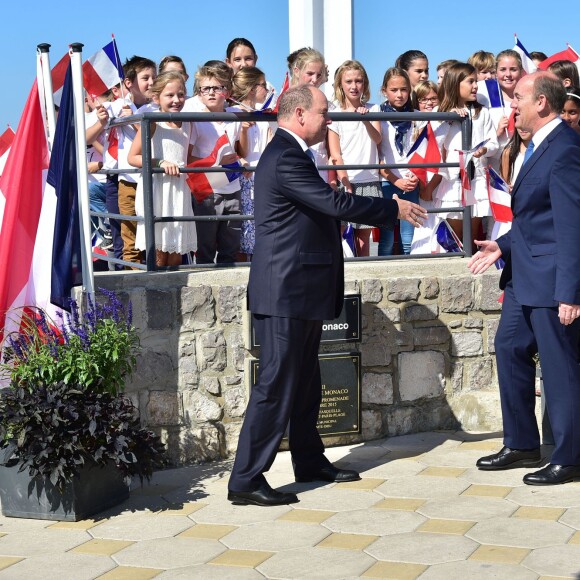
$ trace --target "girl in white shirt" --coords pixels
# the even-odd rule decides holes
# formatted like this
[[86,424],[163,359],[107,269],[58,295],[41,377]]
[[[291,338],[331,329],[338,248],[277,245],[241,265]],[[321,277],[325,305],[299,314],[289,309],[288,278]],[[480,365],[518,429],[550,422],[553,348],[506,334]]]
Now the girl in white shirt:
[[[378,146],[381,141],[380,123],[376,121],[365,121],[361,117],[361,121],[336,121],[329,125],[328,139],[331,157],[338,165],[349,164],[379,164]],[[369,112],[379,112],[379,106],[368,103],[370,92],[368,76],[362,64],[354,60],[347,60],[336,71],[334,86],[334,95],[338,111],[359,113],[363,115]],[[382,197],[378,169],[337,170],[338,179],[346,191],[353,194],[372,197]],[[370,248],[369,244],[372,227],[362,224],[354,224],[357,256],[368,256]]]
[[[497,152],[499,147],[496,132],[487,109],[482,107],[477,101],[477,71],[471,64],[459,63],[448,69],[441,85],[439,97],[439,112],[455,112],[468,116],[472,134],[471,148],[486,140],[488,141],[473,153],[473,163],[468,164],[466,171],[470,177],[471,189],[463,191],[459,168],[441,168],[442,181],[435,193],[439,207],[448,207],[461,206],[465,198],[465,204],[471,206],[472,218],[472,233],[477,236],[483,218],[491,215],[485,170],[489,158]],[[447,123],[447,133],[443,142],[443,152],[446,162],[459,162],[459,151],[463,149],[462,144],[461,124],[457,122]],[[447,216],[449,224],[460,239],[462,238],[463,224],[460,213],[452,213]]]

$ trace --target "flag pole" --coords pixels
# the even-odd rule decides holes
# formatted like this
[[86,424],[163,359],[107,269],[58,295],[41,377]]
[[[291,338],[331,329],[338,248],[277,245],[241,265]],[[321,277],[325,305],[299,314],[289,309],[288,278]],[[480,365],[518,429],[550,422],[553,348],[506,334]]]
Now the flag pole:
[[82,62],[82,43],[73,43],[70,45],[73,88],[75,137],[77,160],[77,184],[79,199],[79,220],[80,224],[83,288],[90,299],[94,301],[94,287],[92,253],[88,183],[88,170],[86,154],[86,135],[84,111],[84,96]]
[[37,77],[39,85],[39,90],[41,106],[44,116],[48,123],[47,134],[47,138],[49,145],[51,151],[56,128],[56,119],[54,102],[52,76],[51,71],[49,57],[49,52],[51,45],[47,43],[42,43],[37,46],[38,63],[37,70]]

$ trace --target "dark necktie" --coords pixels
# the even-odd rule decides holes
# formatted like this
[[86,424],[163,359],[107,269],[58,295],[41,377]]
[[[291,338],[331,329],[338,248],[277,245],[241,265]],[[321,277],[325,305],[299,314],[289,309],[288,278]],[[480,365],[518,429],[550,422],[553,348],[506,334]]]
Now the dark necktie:
[[314,164],[316,164],[314,154],[311,149],[309,149],[309,148],[305,150],[305,152],[310,158]]

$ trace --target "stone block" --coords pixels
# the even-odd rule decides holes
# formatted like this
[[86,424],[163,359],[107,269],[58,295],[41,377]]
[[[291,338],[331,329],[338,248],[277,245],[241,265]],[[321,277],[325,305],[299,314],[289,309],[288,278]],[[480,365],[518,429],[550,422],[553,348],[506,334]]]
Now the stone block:
[[242,422],[240,421],[238,422],[231,422],[224,425],[225,435],[225,451],[227,457],[233,457],[237,449],[240,431],[242,426]]
[[397,323],[401,321],[401,311],[399,307],[381,308],[373,308],[373,324],[377,327],[381,327],[387,324],[393,323]]
[[168,353],[164,352],[157,352],[148,348],[142,350],[137,359],[137,363],[132,376],[127,382],[127,390],[135,390],[145,388],[154,388],[158,390],[167,386],[173,386],[178,383],[175,369],[172,360]]
[[467,312],[472,309],[474,303],[473,280],[471,277],[451,277],[440,279],[440,304],[443,312],[449,312],[458,313]]
[[198,358],[198,365],[201,370],[210,369],[218,371],[225,370],[227,363],[227,353],[226,342],[222,332],[217,330],[208,332],[201,334],[198,338],[199,343],[197,348]]
[[491,354],[495,352],[495,347],[494,343],[497,330],[499,323],[500,318],[495,318],[491,319],[487,319],[485,322],[486,334],[487,335],[486,344],[487,352]]
[[221,430],[216,425],[209,423],[205,424],[181,431],[179,437],[180,453],[182,462],[197,461],[208,461],[220,459],[225,455],[225,444]]
[[146,291],[146,305],[148,316],[148,326],[149,330],[165,330],[173,328],[177,320],[177,313],[175,295],[172,290],[160,290],[147,288]]
[[441,326],[419,327],[413,329],[413,341],[415,346],[425,346],[443,344],[449,340],[450,336],[449,330],[446,326],[440,325]]
[[386,414],[386,418],[388,429],[388,437],[403,435],[415,432],[416,430],[414,418],[421,414],[413,407],[399,407],[397,408],[389,409]]
[[460,328],[462,325],[462,320],[460,319],[455,319],[448,322],[447,321],[447,326],[451,329]]
[[246,389],[242,386],[231,388],[224,392],[224,409],[227,416],[232,418],[237,417],[242,417],[245,412],[247,403],[246,398]]
[[387,282],[387,296],[390,301],[399,302],[413,300],[417,300],[419,296],[419,286],[420,280],[415,278],[396,278]]
[[362,427],[362,434],[363,440],[367,440],[376,439],[384,436],[382,416],[380,411],[372,409],[363,409],[361,413]]
[[384,405],[393,404],[393,387],[392,376],[388,373],[369,373],[363,373],[362,384],[362,402],[371,404]]
[[499,288],[499,273],[493,273],[489,272],[477,278],[477,295],[476,308],[485,312],[488,311],[501,311],[501,303],[497,302],[502,292]]
[[473,318],[469,317],[465,319],[463,324],[464,328],[469,329],[482,329],[483,327],[483,320],[480,318]]
[[436,298],[439,294],[439,283],[437,278],[433,277],[427,277],[422,280],[421,285],[421,293],[424,299],[432,299]]
[[418,399],[439,397],[443,395],[443,380],[445,372],[445,362],[444,355],[440,352],[432,351],[403,352],[398,355],[399,389],[399,394],[402,401],[414,401]]
[[406,304],[404,308],[404,318],[406,322],[429,320],[435,320],[438,316],[438,308],[437,304]]
[[474,391],[489,390],[495,386],[493,371],[493,366],[491,358],[479,358],[476,360],[472,361],[467,364],[467,378],[464,390]]
[[386,346],[391,352],[402,350],[409,350],[413,344],[413,327],[409,324],[393,324],[381,331],[381,335]]
[[147,418],[147,424],[151,427],[176,425],[180,424],[179,401],[179,395],[177,392],[157,391],[150,391],[146,410]]
[[386,366],[390,364],[391,360],[391,354],[381,333],[370,333],[368,334],[363,334],[363,340],[361,344],[362,364],[367,367],[376,366]]
[[364,279],[362,286],[362,291],[361,295],[363,303],[377,303],[381,301],[383,296],[383,290],[382,285],[380,280],[376,279]]
[[223,410],[220,404],[212,397],[196,390],[194,391],[184,391],[183,395],[184,417],[187,425],[195,422],[204,422],[217,421],[221,419],[223,415]]
[[463,379],[464,363],[455,361],[451,364],[450,379],[450,387],[451,393],[459,393],[463,388]]
[[221,378],[222,385],[223,384],[225,389],[226,389],[235,385],[239,385],[241,381],[241,377],[238,375],[226,375]]
[[218,318],[224,323],[235,321],[241,322],[242,318],[242,311],[245,307],[246,299],[245,301],[246,291],[244,286],[221,286],[218,291]]
[[219,396],[220,392],[220,382],[218,377],[211,377],[201,377],[199,383],[202,388],[208,393],[215,396]]
[[451,352],[453,356],[460,357],[476,356],[482,353],[483,342],[481,333],[474,331],[468,332],[457,332],[451,333]]
[[230,358],[229,364],[235,369],[240,372],[244,370],[244,367],[246,355],[246,351],[241,331],[241,327],[236,326],[233,332],[229,332],[227,341]]
[[205,286],[187,287],[183,287],[180,294],[181,322],[184,329],[198,330],[209,328],[215,324],[215,302],[212,293],[211,286]]

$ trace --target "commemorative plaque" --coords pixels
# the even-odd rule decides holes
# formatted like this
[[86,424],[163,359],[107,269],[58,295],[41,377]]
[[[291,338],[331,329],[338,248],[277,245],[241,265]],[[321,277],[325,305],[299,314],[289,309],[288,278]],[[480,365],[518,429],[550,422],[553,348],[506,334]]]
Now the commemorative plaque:
[[[333,320],[323,322],[321,340],[321,344],[326,343],[349,342],[357,342],[361,341],[361,294],[344,295],[343,309],[339,317]],[[251,348],[255,348],[260,346],[256,336],[253,324],[251,321]]]
[[[322,388],[322,399],[318,422],[318,429],[321,436],[325,436],[356,433],[360,432],[361,354],[353,352],[354,353],[319,354]],[[259,370],[259,361],[254,359],[251,363],[251,387],[257,383]]]

